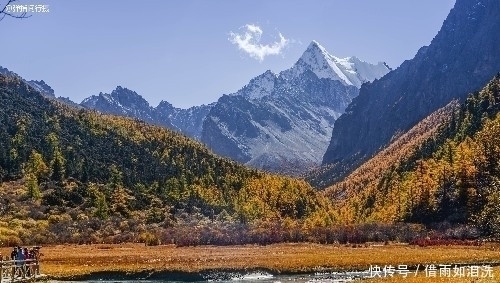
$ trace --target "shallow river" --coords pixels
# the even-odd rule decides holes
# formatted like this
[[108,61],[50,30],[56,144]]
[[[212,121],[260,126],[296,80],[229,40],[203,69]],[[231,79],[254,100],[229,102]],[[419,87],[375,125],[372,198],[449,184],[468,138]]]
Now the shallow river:
[[198,282],[229,282],[233,283],[237,282],[248,283],[262,283],[295,282],[299,283],[306,282],[325,282],[334,283],[349,282],[370,276],[368,272],[357,272],[325,273],[290,275],[275,275],[265,272],[252,272],[244,274],[218,273],[204,275],[202,280],[196,280],[182,279],[173,281],[168,279],[168,275],[165,279],[146,280],[115,280],[95,278],[95,280],[73,281],[51,281],[55,283],[160,283],[167,282],[171,283]]

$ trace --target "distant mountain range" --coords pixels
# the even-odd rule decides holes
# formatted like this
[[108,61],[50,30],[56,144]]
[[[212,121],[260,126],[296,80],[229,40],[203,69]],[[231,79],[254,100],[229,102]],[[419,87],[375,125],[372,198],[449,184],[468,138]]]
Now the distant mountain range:
[[89,109],[94,109],[104,113],[132,117],[154,124],[166,127],[177,131],[199,140],[202,129],[202,121],[213,105],[207,105],[195,106],[188,109],[182,109],[174,107],[170,103],[163,101],[155,108],[150,106],[148,102],[143,97],[131,90],[118,86],[111,94],[101,93],[98,95],[94,95],[83,100],[80,105]]
[[253,79],[236,93],[221,97],[205,118],[201,137],[201,141],[218,154],[229,157],[252,166],[280,173],[299,174],[320,163],[328,145],[331,134],[333,123],[344,111],[347,106],[358,93],[361,84],[381,77],[391,70],[383,62],[375,65],[361,61],[355,57],[340,58],[330,55],[318,42],[313,41],[293,67],[278,74],[268,71]]
[[[254,167],[287,174],[300,174],[320,164],[329,142],[333,124],[357,94],[361,85],[379,78],[389,72],[390,68],[384,63],[372,64],[364,62],[355,57],[339,58],[330,54],[318,42],[313,41],[293,67],[278,74],[268,71],[250,80],[248,84],[237,92],[229,95],[223,95],[218,101],[208,105],[194,106],[188,109],[180,109],[163,100],[157,107],[153,107],[141,96],[132,90],[119,86],[110,93],[101,93],[88,97],[81,102],[79,106],[104,113],[131,117],[175,130],[203,142],[216,153]],[[37,90],[49,97],[55,97],[54,92],[44,81],[25,81]],[[67,98],[57,98],[62,102],[75,104]]]
[[[198,232],[200,225],[218,229],[209,235],[204,234],[196,243],[216,244],[269,243],[267,238],[236,235],[232,232],[245,233],[253,229],[253,224],[273,219],[276,223],[296,221],[297,225],[315,219],[320,215],[328,215],[328,201],[302,180],[268,174],[216,155],[199,142],[171,130],[134,119],[99,113],[88,109],[76,109],[48,98],[21,78],[0,73],[0,188],[2,211],[0,215],[0,228],[8,233],[15,242],[24,245],[35,245],[52,243],[115,242],[148,242],[140,235],[146,231],[156,239],[155,244],[160,244],[160,236],[175,230],[177,235],[164,242],[174,244],[195,243],[185,237]],[[227,241],[220,237],[221,229],[227,229]],[[17,221],[17,227],[6,226],[8,222]],[[46,219],[65,219],[52,222]]]
[[[18,227],[36,227],[18,235],[51,236],[45,231],[58,231],[57,238],[74,243],[92,237],[102,243],[105,229],[116,235],[107,241],[121,240],[121,233],[136,242],[138,232],[163,233],[165,227],[181,227],[180,237],[201,231],[211,231],[215,223],[235,222],[239,226],[228,226],[228,237],[216,230],[206,243],[214,244],[213,239],[229,239],[246,224],[265,223],[254,233],[275,235],[282,226],[269,226],[270,222],[297,219],[292,231],[277,234],[296,234],[303,226],[310,233],[328,237],[340,231],[327,228],[347,224],[354,234],[372,232],[376,241],[391,239],[392,231],[405,231],[399,240],[412,237],[424,241],[423,235],[438,235],[440,241],[456,241],[498,236],[500,231],[500,34],[500,0],[458,0],[431,44],[420,49],[414,58],[392,71],[383,63],[372,65],[354,57],[340,58],[331,55],[314,40],[294,66],[277,74],[269,70],[254,78],[237,92],[223,96],[212,104],[179,109],[164,101],[154,108],[136,92],[120,86],[109,94],[103,93],[87,98],[77,107],[93,109],[79,111],[52,100],[73,104],[68,98],[56,98],[53,89],[43,81],[27,81],[0,66],[0,179],[7,203],[22,204],[6,211],[3,223],[14,219],[31,224]],[[252,166],[281,173],[298,174],[322,162],[321,168],[308,172],[307,181],[325,192],[314,191],[305,181],[267,174],[217,156],[213,152]],[[47,215],[61,215],[61,222],[48,221],[49,229],[40,229],[32,220],[47,222]],[[416,230],[386,225],[408,221]],[[414,223],[436,227],[430,234]],[[312,238],[305,236],[279,241],[295,241]],[[132,216],[134,225],[121,225]],[[202,144],[184,135],[196,138],[210,147],[211,151]],[[374,231],[378,223],[383,223],[381,232]],[[210,229],[205,229],[198,223],[209,223]],[[129,119],[99,112],[136,118]],[[136,119],[163,126],[152,126]],[[59,229],[71,226],[77,230]]]
[[299,174],[320,163],[329,141],[333,124],[358,92],[361,84],[381,77],[391,70],[383,62],[375,65],[364,62],[354,57],[340,58],[330,55],[318,42],[313,41],[293,67],[278,74],[268,71],[252,79],[249,83],[236,93],[222,96],[218,101],[209,105],[195,106],[188,109],[175,108],[170,103],[163,101],[155,108],[151,107],[147,101],[135,92],[119,86],[109,94],[100,94],[86,99],[80,104],[84,107],[97,110],[101,112],[132,117],[176,130],[203,142],[216,153],[255,167],[282,173]]

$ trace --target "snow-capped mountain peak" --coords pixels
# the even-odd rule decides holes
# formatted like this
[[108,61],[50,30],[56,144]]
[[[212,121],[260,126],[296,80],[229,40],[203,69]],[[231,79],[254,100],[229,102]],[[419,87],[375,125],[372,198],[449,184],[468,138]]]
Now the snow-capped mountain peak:
[[307,72],[311,72],[321,79],[328,79],[341,82],[345,86],[353,86],[359,89],[364,82],[370,82],[381,77],[391,70],[382,62],[376,64],[372,64],[362,61],[355,57],[340,58],[332,55],[322,46],[318,42],[313,40],[297,62],[289,69],[276,74],[269,70],[254,78],[245,86],[233,95],[241,95],[251,100],[259,99],[266,96],[273,95],[276,85],[285,82],[292,82],[301,77]]
[[[252,166],[282,173],[296,174],[320,163],[329,143],[334,122],[345,110],[347,106],[359,92],[359,88],[363,82],[378,78],[390,70],[382,63],[378,65],[368,64],[354,57],[339,58],[330,54],[318,42],[313,41],[299,59],[290,69],[277,73],[268,70],[252,79],[243,87],[235,93],[222,96],[216,103],[184,109],[177,108],[164,100],[155,108],[150,107],[138,94],[130,90],[120,87],[108,94],[99,94],[83,101],[82,105],[102,112],[134,117],[149,122],[165,126],[200,140],[217,153]],[[382,71],[377,68],[382,65]]]
[[391,70],[387,64],[383,62],[379,62],[376,64],[372,64],[361,60],[354,56],[346,58],[342,59],[338,59],[337,64],[341,64],[340,68],[343,72],[349,79],[352,84],[359,88],[365,82],[370,82],[376,79],[380,78],[386,74],[391,71]]
[[299,76],[307,70],[312,71],[319,78],[325,78],[339,81],[346,85],[352,85],[360,88],[362,83],[376,79],[381,77],[391,70],[382,62],[376,64],[372,64],[362,61],[355,57],[340,58],[332,55],[326,51],[326,49],[317,42],[313,40],[297,62],[292,68],[282,73],[286,78],[291,78]]

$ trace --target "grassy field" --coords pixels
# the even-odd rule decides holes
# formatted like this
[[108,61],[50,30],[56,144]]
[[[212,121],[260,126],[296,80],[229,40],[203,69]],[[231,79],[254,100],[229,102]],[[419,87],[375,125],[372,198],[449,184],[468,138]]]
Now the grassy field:
[[[160,246],[147,247],[141,244],[125,244],[121,245],[66,245],[42,247],[41,272],[56,278],[67,278],[106,271],[113,271],[126,273],[173,271],[196,272],[210,270],[220,270],[265,269],[278,273],[308,272],[326,270],[366,270],[371,265],[396,265],[403,264],[410,265],[443,264],[465,263],[472,264],[500,262],[500,246],[463,247],[459,246],[418,247],[405,245],[386,245],[355,247],[308,244],[280,244],[265,246],[229,246],[225,247],[213,246],[190,247]],[[495,281],[475,281],[452,278],[443,281],[433,278],[426,278],[422,270],[418,278],[405,278],[403,282],[497,282]],[[402,278],[383,278],[371,282],[401,282]],[[3,255],[11,254],[9,248],[0,249]],[[500,269],[495,268],[494,275],[500,279]]]

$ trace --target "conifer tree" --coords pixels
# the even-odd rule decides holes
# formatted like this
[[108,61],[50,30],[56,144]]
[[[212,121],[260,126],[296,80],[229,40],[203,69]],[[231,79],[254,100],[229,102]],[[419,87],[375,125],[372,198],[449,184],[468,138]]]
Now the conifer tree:
[[36,201],[41,199],[42,195],[38,184],[38,180],[35,174],[31,173],[28,173],[25,178],[26,178],[27,194],[28,198],[29,198]]

